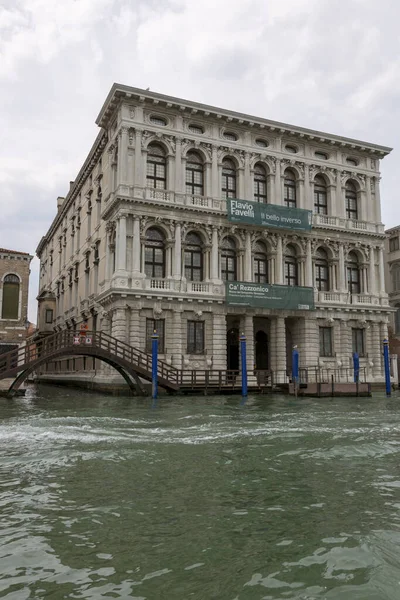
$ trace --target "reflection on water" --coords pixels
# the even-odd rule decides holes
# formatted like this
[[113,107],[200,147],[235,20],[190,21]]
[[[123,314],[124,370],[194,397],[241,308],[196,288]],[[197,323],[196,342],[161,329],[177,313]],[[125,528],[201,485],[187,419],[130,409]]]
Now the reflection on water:
[[397,398],[296,400],[279,396],[250,398],[244,406],[239,397],[164,398],[153,407],[151,400],[106,397],[50,387],[31,388],[26,397],[11,401],[0,399],[0,598],[11,600],[57,598],[169,600],[337,599],[376,600],[400,598],[400,413]]

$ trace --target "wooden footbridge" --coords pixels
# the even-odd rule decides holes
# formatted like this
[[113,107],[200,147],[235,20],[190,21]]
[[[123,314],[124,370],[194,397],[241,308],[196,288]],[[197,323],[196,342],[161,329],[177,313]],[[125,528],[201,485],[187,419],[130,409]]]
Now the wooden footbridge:
[[[150,355],[135,348],[126,343],[103,332],[85,332],[84,336],[69,330],[64,330],[51,335],[4,354],[0,355],[0,379],[15,378],[8,390],[7,395],[12,396],[26,379],[41,366],[60,358],[73,358],[79,356],[90,356],[106,363],[118,371],[125,380],[133,394],[147,395],[143,380],[152,381],[152,359]],[[159,359],[158,364],[158,385],[171,393],[193,391],[239,391],[241,387],[241,379],[238,371],[214,370],[180,370]]]

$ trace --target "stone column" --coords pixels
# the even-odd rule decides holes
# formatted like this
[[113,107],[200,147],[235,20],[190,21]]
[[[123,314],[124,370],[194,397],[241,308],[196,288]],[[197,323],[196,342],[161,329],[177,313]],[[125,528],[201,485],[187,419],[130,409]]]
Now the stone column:
[[382,222],[381,215],[381,209],[380,188],[380,177],[375,177],[375,218],[377,223],[381,223]]
[[309,210],[313,210],[312,194],[311,190],[310,181],[309,167],[308,165],[304,165],[305,178],[304,181],[304,205],[303,203],[304,208]]
[[369,276],[369,291],[371,295],[376,295],[376,280],[375,259],[375,251],[374,246],[370,245],[370,255]]
[[181,267],[181,257],[182,253],[181,236],[181,224],[176,222],[175,231],[174,256],[173,267],[173,277],[180,280],[182,276]]
[[121,215],[117,221],[117,233],[116,237],[117,251],[117,271],[126,271],[126,248],[127,244],[126,231],[126,215]]
[[372,201],[371,188],[371,179],[367,175],[366,179],[365,200],[366,204],[365,217],[368,222],[372,222],[373,223],[375,222],[375,218]]
[[253,280],[252,265],[251,241],[251,235],[249,231],[246,231],[245,246],[245,250],[244,280],[250,282]]
[[238,167],[237,171],[238,183],[238,188],[239,198],[244,198],[245,194],[245,179],[244,168],[242,167]]
[[128,130],[126,127],[122,127],[120,133],[120,139],[118,153],[118,170],[117,168],[118,176],[118,184],[128,184],[127,170],[128,148]]
[[386,295],[385,285],[384,272],[384,260],[383,247],[378,247],[379,270],[379,281],[380,295]]
[[172,240],[170,240],[166,242],[165,247],[165,278],[170,278],[172,275],[172,254],[173,244]]
[[216,227],[212,227],[212,237],[211,260],[211,278],[212,282],[216,283],[220,283],[218,264],[218,231]]
[[280,316],[275,318],[275,347],[276,365],[277,375],[274,380],[281,383],[286,381],[286,335],[285,318]]
[[123,342],[127,341],[126,340],[126,308],[117,308],[114,312],[113,316],[112,325],[112,336],[118,339]]
[[133,229],[132,252],[132,273],[133,277],[142,277],[140,261],[141,253],[140,227],[140,217],[134,215],[133,222]]
[[[177,137],[176,138],[175,161],[175,192],[183,192],[183,181],[184,181],[182,165],[181,148],[181,139]],[[172,186],[169,188],[172,189]]]
[[[388,339],[388,324],[386,321],[382,321],[380,324],[381,342],[382,343],[384,339]],[[383,352],[383,346],[382,348],[382,354]]]
[[373,373],[374,379],[381,378],[383,375],[383,356],[382,358],[383,351],[383,347],[381,338],[380,325],[379,323],[372,323],[372,353],[373,369]]
[[101,331],[105,333],[106,334],[111,335],[111,319],[109,313],[104,313],[102,316],[101,327]]
[[305,276],[305,285],[309,287],[313,287],[313,282],[312,255],[311,240],[308,239],[306,245],[306,253]]
[[[186,332],[183,331],[182,314],[182,310],[174,310],[172,313],[172,331],[171,340],[168,344],[168,351],[171,352],[172,358],[172,365],[178,369],[185,368],[182,363],[182,354],[186,352]],[[191,368],[189,365],[187,368]]]
[[244,198],[253,201],[253,196],[252,179],[250,169],[250,155],[247,151],[245,154],[244,177]]
[[339,243],[339,291],[341,292],[345,292],[346,290],[345,270],[344,249],[343,245]]
[[305,286],[305,279],[306,281],[305,270],[306,262],[304,257],[302,257],[298,259],[298,277],[299,285],[301,286]]
[[133,308],[132,306],[131,310],[130,321],[130,345],[137,349],[141,349],[144,345],[140,343],[140,312],[138,308]]
[[213,196],[212,181],[212,162],[206,160],[205,165],[205,174],[204,191],[204,195],[207,196]]
[[215,198],[220,198],[221,194],[220,195],[219,183],[218,160],[217,147],[213,145],[212,150],[212,168],[211,166],[212,174],[212,183],[211,187],[212,191],[212,196]]
[[254,349],[254,334],[253,315],[245,314],[244,319],[244,328],[243,332],[246,337],[246,348],[247,368],[249,375],[253,373],[255,362]]
[[268,261],[268,283],[272,284],[276,283],[275,272],[275,268],[276,254],[272,254]]
[[345,210],[344,195],[341,180],[341,174],[338,170],[336,180],[336,212],[334,216],[337,216],[341,218],[345,218]]
[[281,178],[281,164],[280,160],[276,161],[275,184],[274,198],[272,202],[273,203],[279,205],[283,205],[282,187]]
[[277,248],[275,270],[276,284],[283,284],[283,254],[282,241],[282,237],[278,235],[277,240]]
[[368,286],[367,269],[366,265],[364,265],[361,267],[361,271],[362,285],[361,292],[365,294],[368,293]]
[[135,157],[134,164],[135,174],[134,181],[135,185],[140,186],[145,186],[144,176],[145,178],[145,171],[142,167],[143,158],[141,145],[142,143],[142,131],[136,128],[135,135]]
[[107,231],[107,225],[106,228],[106,235],[105,242],[106,240],[105,253],[105,275],[104,279],[107,281],[110,279],[111,275],[110,270],[111,272],[111,260],[110,243],[110,239],[111,235],[110,231]]
[[301,208],[306,208],[305,197],[305,187],[303,178],[298,180],[299,201],[298,207]]
[[226,370],[227,366],[227,332],[226,317],[224,313],[213,313],[213,333],[212,346],[213,360],[212,369],[217,370]]
[[335,291],[337,290],[336,269],[336,262],[331,260],[328,265],[329,271],[329,284],[330,290]]

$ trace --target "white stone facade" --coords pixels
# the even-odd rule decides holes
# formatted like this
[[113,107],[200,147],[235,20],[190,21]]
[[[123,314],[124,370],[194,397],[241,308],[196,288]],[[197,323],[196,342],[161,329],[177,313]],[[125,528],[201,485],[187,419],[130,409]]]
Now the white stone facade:
[[385,272],[386,288],[388,293],[390,305],[396,310],[391,316],[390,323],[393,335],[400,340],[400,225],[396,227],[386,230],[385,253]]
[[[238,367],[238,334],[247,335],[248,367],[284,371],[289,367],[292,344],[298,345],[302,366],[352,367],[352,351],[357,350],[372,382],[382,380],[381,340],[386,337],[390,311],[384,276],[384,230],[381,220],[379,160],[390,152],[389,148],[292,126],[116,84],[110,92],[96,122],[102,128],[67,197],[58,199],[58,213],[37,251],[41,263],[39,299],[54,300],[56,315],[52,328],[76,327],[85,319],[91,328],[101,329],[145,351],[151,326],[164,327],[162,358],[178,368],[226,369]],[[315,287],[315,311],[244,308],[226,304],[225,278],[248,282],[254,281]],[[226,196],[312,210],[314,214],[311,233],[234,224],[227,218]],[[39,326],[43,322],[39,300]]]

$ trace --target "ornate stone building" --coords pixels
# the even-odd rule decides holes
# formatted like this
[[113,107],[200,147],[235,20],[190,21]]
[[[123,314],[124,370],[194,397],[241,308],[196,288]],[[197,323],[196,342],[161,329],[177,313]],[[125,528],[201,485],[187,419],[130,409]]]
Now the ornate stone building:
[[[90,328],[103,330],[142,350],[149,349],[151,332],[158,329],[161,357],[178,368],[235,369],[239,364],[238,335],[244,332],[248,342],[248,368],[284,370],[289,369],[292,344],[298,344],[302,366],[350,367],[354,350],[361,355],[361,365],[368,367],[370,380],[382,380],[381,340],[386,336],[390,311],[385,290],[383,249],[385,237],[381,217],[379,162],[392,149],[121,85],[114,84],[96,120],[101,130],[66,198],[58,198],[58,213],[36,250],[41,261],[38,323],[41,331],[74,327],[87,320]],[[288,295],[288,287],[312,292],[309,304],[263,301],[260,296],[281,290]],[[231,297],[232,282],[247,282],[251,298],[244,302]],[[256,204],[272,210],[267,222],[250,221]],[[312,214],[312,227],[295,228],[305,214]],[[232,218],[232,199],[242,199],[242,209]],[[49,322],[49,310],[54,310],[54,321]]]
[[13,349],[14,347],[19,346],[24,342],[27,334],[29,325],[28,318],[28,292],[29,286],[30,264],[33,257],[27,253],[0,248],[0,354]]
[[[390,324],[392,331],[393,337],[400,341],[400,225],[386,230],[385,253],[385,268],[386,288],[388,293],[390,305],[396,310],[391,316]],[[399,350],[400,344],[397,344],[396,352]]]

